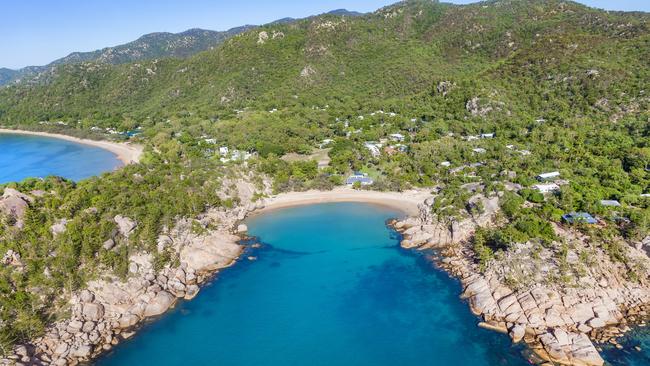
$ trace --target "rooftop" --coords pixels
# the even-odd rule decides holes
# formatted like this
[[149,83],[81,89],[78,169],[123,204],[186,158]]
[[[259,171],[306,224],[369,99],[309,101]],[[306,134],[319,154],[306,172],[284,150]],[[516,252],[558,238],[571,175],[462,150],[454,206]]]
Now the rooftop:
[[588,213],[584,212],[574,212],[572,213],[566,214],[562,216],[562,219],[566,222],[570,224],[577,223],[596,224],[598,222],[597,221],[593,216]]

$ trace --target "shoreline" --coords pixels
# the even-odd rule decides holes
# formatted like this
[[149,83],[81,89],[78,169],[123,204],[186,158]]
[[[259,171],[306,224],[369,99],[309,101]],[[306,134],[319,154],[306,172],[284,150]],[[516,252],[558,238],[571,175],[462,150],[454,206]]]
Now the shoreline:
[[0,128],[0,134],[26,135],[31,136],[36,136],[54,138],[100,148],[108,151],[112,153],[125,165],[127,165],[139,162],[143,152],[143,146],[134,144],[113,142],[102,140],[96,140],[84,139],[62,134],[22,130],[17,130],[4,128]]
[[247,217],[247,218],[279,209],[297,206],[301,206],[324,203],[351,202],[366,203],[390,207],[398,210],[407,216],[419,215],[420,211],[419,205],[430,195],[430,191],[424,190],[410,190],[402,192],[386,192],[357,190],[345,187],[338,187],[330,191],[313,190],[302,192],[296,192],[282,193],[263,200],[265,207],[254,210]]

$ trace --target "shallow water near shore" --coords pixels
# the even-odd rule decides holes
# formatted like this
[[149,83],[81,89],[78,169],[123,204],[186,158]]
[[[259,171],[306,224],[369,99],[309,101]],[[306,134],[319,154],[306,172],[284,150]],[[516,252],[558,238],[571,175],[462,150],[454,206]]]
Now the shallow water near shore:
[[104,149],[74,142],[50,137],[0,133],[0,184],[10,182],[20,181],[30,177],[38,177],[42,178],[51,175],[61,176],[73,180],[79,180],[114,170],[122,165],[116,155]]
[[[528,365],[521,353],[523,346],[513,346],[507,336],[477,328],[478,319],[470,313],[467,304],[459,300],[460,283],[432,266],[422,253],[403,250],[399,247],[399,235],[385,225],[385,220],[402,215],[389,208],[359,203],[332,203],[280,209],[248,219],[250,232],[264,244],[258,249],[249,249],[238,264],[224,271],[201,291],[194,300],[180,303],[166,315],[146,325],[131,339],[118,346],[109,354],[96,362],[100,365],[195,365],[375,365]],[[246,256],[256,256],[257,260],[249,261]]]

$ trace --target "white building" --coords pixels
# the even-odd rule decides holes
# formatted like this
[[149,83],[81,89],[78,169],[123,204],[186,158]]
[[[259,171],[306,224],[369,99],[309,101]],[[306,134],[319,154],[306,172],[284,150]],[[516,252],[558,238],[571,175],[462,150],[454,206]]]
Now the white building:
[[399,133],[389,134],[390,139],[394,141],[400,142],[404,141],[405,138],[404,135],[403,135]]
[[219,150],[219,154],[222,156],[227,156],[229,153],[229,148],[227,147],[220,147]]
[[548,193],[559,192],[560,188],[557,184],[553,183],[548,183],[550,184],[538,184],[533,186],[533,188],[534,188],[540,192],[545,194]]
[[322,148],[329,145],[335,141],[332,139],[325,139],[319,144],[319,148]]
[[495,137],[495,133],[484,133],[480,135],[481,138],[486,139],[490,139]]
[[444,161],[440,163],[441,166],[446,167],[450,167],[451,165],[452,164],[448,161]]
[[378,144],[368,142],[364,143],[364,145],[370,152],[373,157],[379,157],[381,153],[380,150],[381,145],[380,147]]
[[486,149],[482,148],[474,148],[472,151],[475,153],[481,154],[486,153]]

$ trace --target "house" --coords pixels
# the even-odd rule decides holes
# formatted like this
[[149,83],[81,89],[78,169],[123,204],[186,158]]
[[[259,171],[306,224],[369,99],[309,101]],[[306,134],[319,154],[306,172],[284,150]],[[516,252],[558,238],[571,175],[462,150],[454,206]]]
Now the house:
[[204,142],[208,144],[216,144],[216,139],[211,138],[207,138],[203,140],[205,141]]
[[506,148],[510,150],[514,149],[514,145],[506,145]]
[[566,214],[562,216],[563,221],[569,224],[580,223],[592,224],[596,224],[598,222],[597,221],[593,216],[588,213],[584,212],[574,212],[572,213]]
[[467,141],[471,141],[478,140],[479,138],[479,136],[471,135],[469,136],[467,136],[466,139]]
[[325,139],[319,144],[319,148],[321,148],[321,149],[329,145],[335,141],[332,139]]
[[400,142],[404,141],[405,136],[399,133],[389,134],[390,139],[394,141]]
[[548,183],[550,184],[539,184],[532,186],[541,193],[545,194],[548,193],[559,192],[560,188],[557,184],[553,183]]
[[377,144],[369,142],[365,142],[364,145],[370,152],[373,157],[377,157],[380,156],[380,146]]
[[483,148],[474,148],[472,151],[475,153],[481,154],[486,153],[486,150]]
[[601,200],[600,203],[602,206],[615,207],[620,207],[621,205],[619,201],[615,200]]
[[451,165],[452,164],[448,161],[444,161],[440,163],[440,166],[446,167],[450,167]]
[[527,156],[532,154],[531,153],[529,150],[519,150],[521,151],[517,151],[523,156]]
[[225,156],[228,155],[229,151],[229,148],[227,147],[220,147],[219,149],[219,153],[221,156]]
[[483,133],[479,136],[483,139],[490,139],[495,137],[495,133]]
[[346,180],[346,185],[351,186],[358,182],[363,186],[365,186],[370,185],[374,183],[373,179],[367,176],[367,174],[363,174],[358,172],[353,173],[355,174],[349,176]]
[[544,173],[538,175],[537,178],[540,182],[547,181],[551,181],[556,179],[560,176],[560,172],[556,171],[552,172]]

